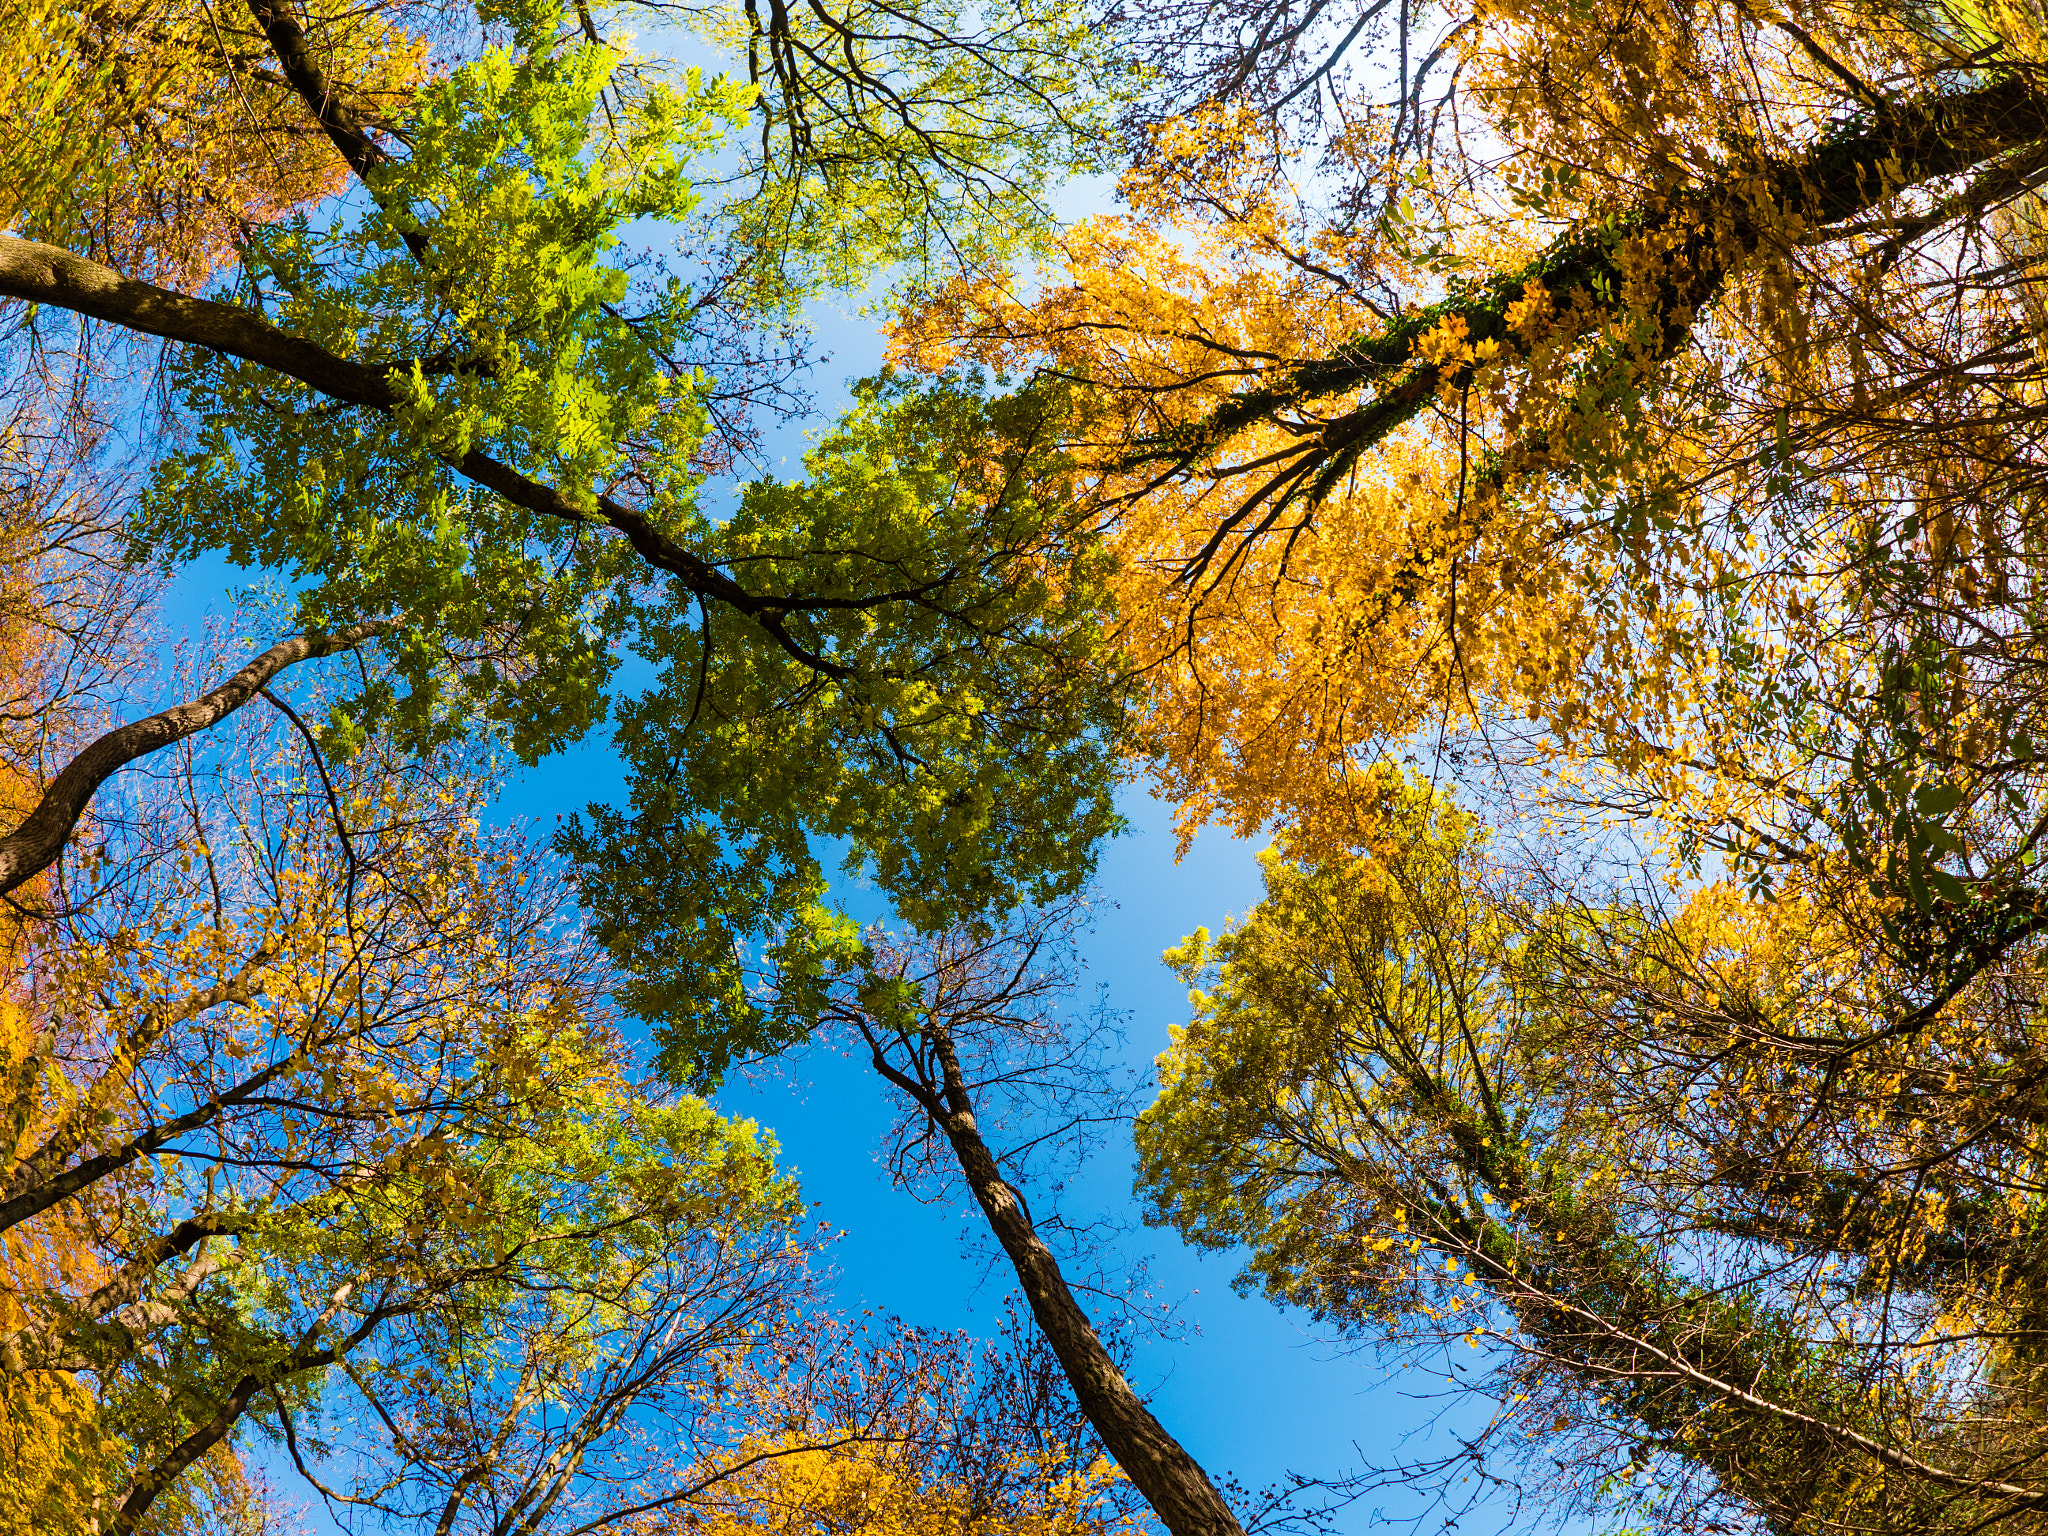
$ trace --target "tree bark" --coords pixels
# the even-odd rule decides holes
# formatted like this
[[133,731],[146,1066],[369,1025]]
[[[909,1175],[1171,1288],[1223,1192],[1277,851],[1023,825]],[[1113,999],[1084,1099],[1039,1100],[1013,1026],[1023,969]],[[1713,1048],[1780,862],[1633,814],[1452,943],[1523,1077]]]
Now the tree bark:
[[1157,1420],[1115,1363],[1064,1279],[1057,1259],[1038,1234],[1016,1190],[1008,1184],[979,1132],[970,1096],[949,1036],[935,1021],[927,1026],[943,1069],[943,1100],[936,1100],[888,1068],[883,1073],[911,1092],[948,1139],[968,1184],[1021,1283],[1038,1326],[1054,1350],[1080,1404],[1108,1451],[1174,1536],[1244,1536],[1241,1525],[1199,1464]]
[[303,29],[279,0],[248,0],[248,8],[268,41],[286,79],[300,95],[333,144],[360,179],[389,158],[369,136],[367,123],[333,86],[313,56]]
[[169,1452],[162,1460],[138,1477],[116,1513],[112,1525],[115,1536],[132,1536],[155,1501],[199,1458],[226,1438],[255,1396],[291,1376],[336,1363],[371,1334],[386,1314],[375,1308],[362,1324],[336,1345],[317,1349],[312,1346],[351,1287],[346,1287],[334,1305],[290,1353],[277,1362],[241,1377],[218,1403],[215,1414]]
[[[0,298],[60,308],[174,342],[199,346],[263,366],[340,402],[389,414],[403,399],[389,375],[410,373],[411,359],[377,367],[351,361],[279,328],[242,306],[200,299],[132,279],[103,264],[47,244],[0,235]],[[754,592],[664,532],[650,516],[602,494],[585,504],[474,449],[459,458],[443,457],[446,467],[525,510],[560,522],[611,530],[625,537],[645,564],[674,576],[685,590],[749,617],[795,660],[823,676],[846,680],[852,671],[796,640],[785,623],[790,614],[811,611],[873,609],[914,598],[918,593],[891,591],[856,597]]]
[[[1304,430],[1293,448],[1260,458],[1261,488],[1193,564],[1199,570],[1256,507],[1304,493],[1312,503],[1342,480],[1356,460],[1440,394],[1472,382],[1474,364],[1420,362],[1415,345],[1449,319],[1461,322],[1468,341],[1516,342],[1506,317],[1533,279],[1559,299],[1575,290],[1608,296],[1578,313],[1579,335],[1588,335],[1623,304],[1630,244],[1649,238],[1661,258],[1652,304],[1664,327],[1663,355],[1674,353],[1731,273],[1772,238],[1826,227],[1867,212],[1905,187],[1983,167],[1975,192],[1986,201],[2022,192],[2048,130],[2048,95],[2027,75],[2009,73],[1973,91],[1940,92],[1875,105],[1795,155],[1740,162],[1724,179],[1674,187],[1598,223],[1569,230],[1531,262],[1401,318],[1381,331],[1354,337],[1328,357],[1292,365],[1277,381],[1246,390],[1220,405],[1207,419],[1135,446],[1126,467],[1157,463],[1168,478],[1245,427],[1298,415],[1309,402],[1364,389],[1372,391],[1357,407]],[[1993,164],[2029,148],[2022,161]]]
[[254,698],[280,672],[298,662],[350,649],[379,632],[383,625],[363,622],[330,634],[315,632],[294,636],[269,648],[215,688],[198,698],[117,728],[96,739],[60,772],[29,816],[12,833],[0,838],[0,894],[12,892],[54,863],[99,786],[123,766],[210,727]]

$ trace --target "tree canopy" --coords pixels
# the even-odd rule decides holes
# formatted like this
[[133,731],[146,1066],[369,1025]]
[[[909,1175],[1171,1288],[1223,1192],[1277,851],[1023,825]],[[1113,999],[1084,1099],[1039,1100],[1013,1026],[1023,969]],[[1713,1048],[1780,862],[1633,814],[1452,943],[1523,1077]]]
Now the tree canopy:
[[[22,1470],[0,1493],[11,1518],[130,1530],[268,1515],[240,1448],[268,1435],[320,1496],[367,1519],[458,1529],[1109,1529],[1140,1495],[1175,1536],[1236,1536],[1247,1516],[1143,1401],[1025,1196],[1027,1154],[991,1135],[1007,1109],[1082,1125],[1101,1041],[1060,1003],[1064,938],[1130,779],[1203,824],[1274,836],[1261,905],[1170,955],[1195,991],[1135,1137],[1149,1212],[1349,1340],[1482,1348],[1500,1413],[1458,1466],[1557,1452],[1553,1507],[1785,1530],[1982,1530],[2048,1502],[2035,1397],[2040,760],[2043,18],[2022,4],[1202,6],[540,3],[248,6],[28,7],[0,78],[0,296],[11,301],[0,511],[0,885],[7,913],[4,1418]],[[766,1136],[704,1100],[727,1072],[830,1038],[852,1043],[986,1220],[1042,1336],[1039,1410],[921,1335],[878,1347],[819,1317],[793,1192]],[[743,472],[765,423],[801,407],[809,304],[861,294],[893,313],[894,368],[861,384],[791,479]],[[628,789],[540,843],[489,824],[497,775],[608,728]],[[163,571],[210,558],[260,575],[230,643],[166,663],[148,626]],[[1117,167],[1122,209],[1064,227],[1050,206],[1063,177]],[[839,882],[864,882],[886,919],[864,928]]]
[[1923,1529],[2029,1519],[2037,1504],[2026,1356],[2033,1116],[2001,1086],[2031,1079],[2042,815],[2034,683],[2041,28],[2031,11],[1850,5],[1798,8],[1489,6],[1465,12],[1208,12],[1180,64],[1183,112],[1147,123],[1121,211],[1065,233],[1058,265],[1030,287],[994,267],[925,295],[896,334],[905,361],[1062,378],[1085,392],[1071,447],[1108,536],[1147,763],[1191,830],[1210,818],[1280,833],[1265,902],[1227,937],[1177,952],[1198,991],[1139,1137],[1154,1213],[1199,1242],[1251,1245],[1249,1278],[1359,1337],[1494,1340],[1505,1427],[1487,1447],[1556,1440],[1560,1483],[1588,1499],[1639,1472],[1674,1529],[1747,1518],[1777,1529]]
[[[775,1470],[865,1468],[948,1511],[967,1485],[1012,1527],[1094,1531],[1119,1519],[1115,1479],[1082,1435],[1059,1459],[995,1450],[1026,1401],[1051,1433],[1062,1388],[927,1401],[948,1345],[921,1337],[868,1356],[813,1292],[797,1197],[763,1134],[632,1068],[617,1002],[682,1029],[754,944],[822,894],[821,839],[942,920],[990,915],[1080,879],[1106,826],[1109,707],[1074,680],[1102,647],[1093,539],[1060,501],[1042,404],[881,383],[796,486],[762,482],[724,519],[698,506],[705,475],[746,446],[746,402],[783,387],[772,356],[717,353],[737,325],[785,325],[809,294],[862,285],[883,264],[1017,249],[1042,227],[1046,178],[1086,156],[1085,46],[1066,13],[1025,11],[986,36],[944,11],[902,36],[857,13],[827,20],[833,53],[781,15],[753,33],[777,60],[771,89],[632,53],[590,8],[311,12],[258,3],[242,18],[52,11],[24,33],[8,125],[10,354],[7,806],[0,873],[16,914],[5,1195],[8,1517],[19,1527],[134,1531],[271,1515],[233,1448],[263,1445],[348,1518],[453,1529],[587,1530],[744,1510]],[[632,809],[571,834],[585,869],[485,820],[505,752],[534,760],[591,728],[629,646],[658,678],[622,715],[622,746],[645,775]],[[242,619],[286,636],[223,664],[151,662],[151,566],[211,552],[286,580]],[[600,939],[667,962],[683,979],[621,971]],[[963,1435],[1007,1469],[930,1459]],[[128,720],[128,701],[166,685],[188,701]],[[738,17],[695,16],[709,42],[731,41]],[[149,340],[176,344],[151,387]],[[673,878],[643,891],[653,847]]]

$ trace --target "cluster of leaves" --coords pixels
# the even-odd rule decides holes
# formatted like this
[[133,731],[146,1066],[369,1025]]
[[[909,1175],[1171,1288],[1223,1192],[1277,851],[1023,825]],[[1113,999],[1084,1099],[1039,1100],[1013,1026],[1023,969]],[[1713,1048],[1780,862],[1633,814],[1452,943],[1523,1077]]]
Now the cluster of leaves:
[[[6,700],[0,883],[12,903],[0,1197],[0,1424],[17,1456],[0,1490],[7,1530],[257,1529],[274,1514],[236,1452],[260,1439],[336,1512],[394,1527],[589,1530],[801,1507],[832,1521],[871,1499],[1004,1532],[1098,1533],[1121,1519],[1114,1481],[1054,1376],[963,1397],[944,1340],[918,1338],[867,1363],[815,1310],[794,1193],[756,1128],[634,1074],[618,1000],[667,1025],[706,1077],[762,1041],[692,1032],[763,932],[836,922],[822,903],[824,849],[873,871],[921,921],[977,920],[1075,885],[1111,819],[1101,547],[1063,492],[1056,390],[989,403],[969,383],[875,384],[797,484],[757,483],[722,522],[696,504],[729,380],[706,369],[707,305],[781,324],[803,298],[897,262],[1018,249],[1042,223],[1046,180],[1084,156],[1094,51],[1070,10],[1027,8],[975,35],[960,14],[825,17],[829,50],[777,12],[770,90],[638,58],[605,37],[619,13],[527,3],[454,11],[292,9],[261,0],[233,27],[212,11],[38,11],[9,74],[7,292],[31,304],[13,338],[0,626]],[[212,554],[282,574],[300,635],[261,652],[191,702],[107,730],[147,686],[149,561]],[[485,821],[501,749],[533,761],[593,727],[626,647],[653,664],[655,685],[621,714],[634,802],[570,832],[583,872]],[[154,401],[118,365],[160,335],[185,342]],[[711,229],[724,249],[687,283],[658,245]],[[285,689],[285,669],[341,650],[354,685]],[[123,457],[108,422],[161,411],[175,430]],[[738,193],[728,140],[753,112],[768,134]],[[84,278],[46,308],[15,279]],[[95,317],[66,339],[52,313]]]
[[[1966,1529],[2048,1505],[2034,1316],[2041,838],[2042,178],[2048,171],[2048,29],[2031,5],[1707,4],[1167,8],[1192,45],[1124,74],[1125,32],[1072,4],[676,8],[735,74],[669,69],[612,39],[631,9],[512,0],[461,13],[432,72],[403,12],[304,13],[250,0],[255,32],[214,35],[184,15],[49,14],[80,145],[20,72],[15,228],[71,249],[0,239],[0,293],[180,342],[169,404],[181,427],[126,527],[135,554],[226,557],[285,578],[304,656],[349,649],[356,681],[268,755],[190,749],[146,814],[51,863],[43,805],[68,833],[95,789],[25,768],[6,870],[41,868],[7,1199],[100,1266],[54,1286],[26,1247],[9,1345],[27,1377],[75,1368],[118,1413],[115,1523],[131,1529],[242,1421],[270,1426],[309,1476],[363,1451],[334,1497],[393,1518],[778,1523],[1044,1531],[1104,1525],[1098,1468],[982,1448],[994,1504],[886,1412],[843,1441],[829,1413],[732,1431],[725,1382],[788,1344],[791,1199],[746,1129],[627,1079],[605,1010],[620,1003],[658,1029],[665,1072],[695,1086],[836,1027],[910,1104],[911,1161],[951,1154],[1102,1440],[1177,1536],[1232,1536],[1237,1516],[1126,1382],[977,1121],[977,1095],[1051,1082],[1088,1055],[1047,1023],[1036,920],[1086,881],[1121,764],[1144,763],[1194,826],[1279,827],[1266,902],[1233,934],[1175,955],[1200,992],[1139,1137],[1154,1212],[1347,1331],[1486,1343],[1510,1422],[1579,1445],[1580,1491],[1640,1473],[1670,1522],[1717,1510],[1783,1528]],[[717,338],[881,279],[908,287],[896,373],[867,383],[794,480],[743,485],[728,516],[703,491],[758,353],[717,356]],[[480,833],[479,740],[533,762],[613,715],[629,793],[560,835],[596,938],[573,928],[555,867]],[[1654,852],[1629,885],[1565,879],[1541,840],[1504,855],[1454,802],[1386,764],[1403,753]],[[1044,188],[1099,159],[1116,110],[1133,148],[1122,214],[1051,234]],[[914,932],[882,941],[829,898],[833,861]],[[232,714],[294,661],[269,651],[191,708]],[[131,758],[206,727],[173,711],[106,737]],[[18,762],[68,739],[61,710],[34,711]],[[227,171],[222,146],[277,140],[269,172]],[[719,1466],[643,1455],[655,1428]]]
[[[647,1006],[668,1014],[732,963],[728,937],[814,900],[822,884],[814,839],[837,839],[918,922],[972,920],[1081,879],[1104,829],[1115,700],[1103,692],[1100,547],[1063,495],[1056,390],[989,404],[950,380],[916,393],[884,380],[810,458],[808,481],[749,487],[737,515],[717,523],[696,505],[708,377],[681,364],[697,301],[679,279],[636,276],[627,227],[684,223],[712,171],[691,169],[746,107],[746,90],[692,75],[678,88],[621,71],[616,49],[555,30],[555,12],[541,6],[505,20],[516,36],[417,96],[407,155],[366,168],[370,200],[360,219],[286,221],[250,235],[243,266],[268,328],[311,345],[314,364],[282,382],[269,358],[188,352],[180,386],[197,441],[159,466],[136,535],[171,557],[208,552],[296,574],[303,622],[387,621],[377,646],[389,664],[329,725],[336,750],[388,725],[421,745],[485,726],[530,760],[593,726],[623,647],[656,664],[657,685],[623,711],[619,742],[637,772],[632,814],[600,816],[572,844],[589,865],[592,903],[635,961],[672,953],[684,981],[648,980]],[[638,890],[657,863],[669,872],[656,892]]]
[[[49,0],[32,0],[12,14],[0,127],[0,227],[99,255],[132,274],[183,288],[198,288],[230,260],[246,229],[278,219],[306,201],[341,190],[348,168],[266,61],[267,48],[248,15],[203,4],[143,3],[85,8]],[[420,80],[426,64],[424,41],[407,30],[405,8],[324,6],[318,23],[347,61],[348,98],[373,115],[394,109]]]
[[2039,956],[2012,956],[1917,1026],[1901,1013],[1913,980],[1886,954],[1882,927],[1802,891],[1766,903],[1714,884],[1667,913],[1650,893],[1589,905],[1538,867],[1510,868],[1475,821],[1419,781],[1388,781],[1380,839],[1369,856],[1277,849],[1267,860],[1268,897],[1228,936],[1197,935],[1172,956],[1195,986],[1195,1017],[1162,1060],[1162,1095],[1138,1122],[1142,1180],[1156,1215],[1209,1247],[1250,1246],[1246,1280],[1362,1339],[1400,1339],[1445,1377],[1478,1364],[1502,1410],[1469,1452],[1480,1469],[1543,1444],[1558,1470],[1531,1489],[1610,1510],[1617,1481],[1672,1528],[1759,1517],[1776,1529],[1959,1530],[2029,1518],[2048,1427],[2038,1352],[2040,1132],[2027,1103],[2038,1074]]
[[699,1101],[650,1098],[619,1070],[624,1054],[606,1019],[602,954],[564,925],[568,888],[540,855],[476,822],[490,779],[453,760],[404,770],[381,749],[330,772],[257,741],[254,761],[198,760],[171,774],[152,814],[62,867],[56,909],[22,937],[23,1026],[10,1058],[4,1223],[23,1255],[74,1243],[86,1262],[13,1268],[5,1362],[24,1384],[89,1380],[95,1413],[118,1428],[101,1524],[136,1530],[195,1460],[258,1424],[303,1456],[322,1454],[329,1424],[383,1423],[391,1437],[362,1483],[333,1492],[390,1510],[426,1502],[452,1521],[470,1499],[584,1510],[619,1473],[596,1453],[629,1407],[643,1408],[768,1341],[802,1286],[793,1195],[751,1127],[722,1120]]
[[[1144,755],[1190,831],[1210,819],[1280,832],[1266,900],[1233,935],[1176,952],[1199,992],[1139,1138],[1155,1214],[1201,1242],[1251,1245],[1256,1283],[1357,1333],[1485,1344],[1510,1425],[1579,1444],[1558,1480],[1588,1497],[1640,1473],[1663,1520],[1750,1519],[1776,1529],[1920,1530],[2038,1519],[2042,1421],[2028,1249],[2039,1208],[2034,1078],[2041,829],[2039,172],[2048,161],[2047,35],[2033,6],[1593,6],[1537,1],[1434,11],[1204,8],[1181,115],[1150,124],[1119,214],[1069,230],[1042,281],[970,273],[905,314],[897,355],[927,369],[973,361],[1073,384],[1075,480],[1106,528]],[[1387,765],[1406,753],[1529,833],[1498,854],[1470,816]],[[1568,831],[1633,873],[1567,876]],[[1339,63],[1380,42],[1384,71]]]
[[[750,935],[774,934],[776,963],[791,977],[857,945],[856,924],[831,910],[808,836],[844,839],[848,871],[868,868],[906,921],[933,930],[1071,891],[1115,821],[1106,795],[1117,721],[1113,652],[1103,637],[1105,561],[1067,499],[1063,461],[1050,449],[1058,407],[1038,394],[988,401],[950,380],[917,392],[887,380],[863,389],[852,414],[806,458],[811,478],[801,487],[756,483],[718,533],[718,548],[757,578],[817,594],[820,610],[790,620],[799,656],[728,615],[674,609],[650,618],[637,643],[662,670],[655,688],[621,707],[618,743],[637,775],[628,809],[595,808],[562,839],[584,868],[584,891],[634,978],[627,994],[638,1013],[657,1021],[677,1067],[700,1079],[804,1037],[819,1021],[816,1000],[792,986],[764,1004],[747,990]],[[881,623],[866,610],[877,589],[900,594],[906,610]]]

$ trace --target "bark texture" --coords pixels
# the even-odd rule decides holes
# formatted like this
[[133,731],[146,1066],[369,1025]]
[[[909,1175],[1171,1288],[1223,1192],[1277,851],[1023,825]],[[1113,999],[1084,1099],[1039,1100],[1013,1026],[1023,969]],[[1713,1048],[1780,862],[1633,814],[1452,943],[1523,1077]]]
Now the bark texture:
[[0,839],[0,894],[12,892],[54,863],[100,784],[125,765],[208,728],[248,703],[279,673],[298,662],[352,648],[378,632],[384,626],[366,622],[331,633],[304,633],[274,645],[202,697],[119,727],[95,740],[61,771],[21,826]]
[[937,1094],[875,1059],[884,1075],[911,1094],[948,1140],[968,1184],[1021,1283],[1038,1326],[1052,1346],[1079,1401],[1107,1450],[1174,1536],[1243,1536],[1242,1526],[1200,1465],[1156,1419],[1111,1357],[1064,1278],[1057,1259],[1038,1234],[1019,1193],[1007,1182],[979,1130],[957,1054],[941,1025],[927,1024],[944,1075]]

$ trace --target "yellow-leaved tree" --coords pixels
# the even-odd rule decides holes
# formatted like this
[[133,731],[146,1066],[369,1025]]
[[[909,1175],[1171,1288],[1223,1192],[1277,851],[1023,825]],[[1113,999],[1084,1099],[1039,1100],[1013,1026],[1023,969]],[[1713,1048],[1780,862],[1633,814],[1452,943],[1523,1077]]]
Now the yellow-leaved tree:
[[743,1386],[750,1432],[717,1453],[725,1475],[692,1505],[664,1510],[633,1523],[640,1536],[907,1536],[927,1532],[958,1536],[1135,1536],[1141,1528],[1135,1492],[1106,1457],[1066,1381],[1055,1353],[1012,1307],[1001,1340],[980,1343],[895,1325],[875,1335],[829,1327],[819,1335],[832,1365],[755,1378]]
[[[10,9],[0,77],[0,228],[100,256],[130,274],[189,290],[203,285],[230,257],[248,226],[277,220],[342,189],[348,166],[272,67],[259,18],[249,8],[160,0],[86,8],[53,0],[18,0]],[[396,110],[425,75],[426,45],[404,29],[405,7],[315,6],[305,22],[340,69],[338,89],[347,105],[375,120]]]
[[[1230,937],[1179,952],[1197,996],[1143,1136],[1158,1214],[1221,1245],[1249,1240],[1272,1293],[1359,1331],[1506,1345],[1501,1401],[1519,1430],[1581,1436],[1580,1490],[1633,1488],[1676,1529],[1717,1517],[1786,1530],[2028,1527],[2046,1503],[2037,1340],[2042,889],[2044,439],[2041,172],[2048,164],[2048,33],[2032,5],[1513,4],[1260,17],[1237,5],[1165,8],[1192,21],[1180,111],[1154,122],[1119,216],[1083,224],[1035,285],[992,271],[934,292],[898,328],[905,362],[1057,374],[1080,402],[1064,433],[1112,545],[1148,766],[1186,818],[1282,832],[1266,902]],[[1400,757],[1466,798],[1421,801]],[[1484,808],[1503,824],[1491,848],[1468,818]]]
[[2039,1340],[2048,1291],[2040,1224],[2041,952],[2025,946],[1918,1024],[1900,1028],[1900,1001],[1914,981],[1852,913],[1795,892],[1765,902],[1718,882],[1672,902],[1653,885],[1590,892],[1560,875],[1561,850],[1508,847],[1420,777],[1389,782],[1367,854],[1287,839],[1266,856],[1266,897],[1226,935],[1197,934],[1169,956],[1191,983],[1192,1017],[1161,1058],[1161,1094],[1137,1123],[1141,1183],[1155,1214],[1201,1245],[1249,1254],[1242,1282],[1354,1339],[1392,1345],[1420,1372],[1486,1391],[1496,1408],[1449,1470],[1461,1477],[1505,1461],[1551,1507],[1672,1532],[1733,1525],[1894,1533],[2033,1526],[2048,1449],[2048,1377]]
[[[918,1536],[922,1533],[956,1533],[960,1536],[1098,1536],[1131,1528],[1129,1521],[1103,1508],[1101,1493],[1115,1472],[1107,1461],[1039,1490],[1035,1502],[1003,1508],[987,1508],[969,1482],[933,1476],[925,1458],[894,1444],[867,1444],[836,1450],[809,1449],[783,1454],[772,1444],[748,1451],[774,1454],[734,1492],[724,1495],[717,1513],[694,1520],[687,1529],[716,1536]],[[650,1524],[649,1536],[665,1528]]]
[[[103,605],[91,600],[111,595],[63,567],[61,546],[86,530],[61,513],[51,517],[44,482],[20,453],[23,421],[17,417],[7,435],[9,481],[0,506],[0,698],[7,700],[5,750],[0,752],[0,818],[16,826],[43,791],[39,761],[74,745],[77,704],[49,683],[63,661],[55,610],[74,620]],[[116,1474],[119,1459],[88,1384],[67,1371],[0,1371],[0,1532],[85,1530]],[[19,904],[0,907],[0,1073],[4,1073],[9,1147],[47,1130],[51,1117],[34,1065],[44,1029],[24,981],[35,945]],[[0,1233],[0,1335],[11,1336],[30,1320],[24,1302],[67,1286],[93,1287],[103,1277],[100,1263],[74,1212],[58,1212]]]
[[[117,1471],[119,1456],[103,1428],[97,1404],[88,1386],[66,1371],[0,1372],[0,1527],[7,1532],[86,1530]],[[89,1244],[61,1218],[0,1234],[0,1331],[11,1336],[29,1320],[21,1300],[74,1284],[93,1285],[101,1270]],[[34,1055],[37,1035],[30,1015],[13,1001],[0,1002],[0,1051],[10,1085],[21,1082]],[[24,1106],[17,1095],[13,1113],[38,1119],[36,1103]]]
[[[1067,376],[1083,387],[1067,433],[1121,559],[1120,617],[1141,684],[1142,749],[1192,825],[1216,816],[1246,830],[1279,818],[1344,838],[1375,797],[1354,775],[1386,752],[1471,750],[1560,801],[1655,817],[1681,849],[1887,882],[1915,909],[2013,865],[2035,822],[2028,808],[2041,701],[2029,655],[2041,478],[2038,194],[2020,167],[2048,153],[2041,23],[2026,7],[1812,5],[1795,17],[1717,5],[1603,11],[1536,3],[1417,15],[1407,41],[1441,25],[1433,59],[1458,66],[1427,133],[1416,125],[1424,66],[1401,55],[1411,94],[1383,102],[1370,74],[1317,76],[1321,128],[1247,96],[1204,99],[1156,128],[1123,189],[1130,212],[1081,224],[1035,291],[995,270],[939,289],[898,327],[898,356],[929,369],[964,360]],[[1942,863],[1951,842],[1980,847],[1990,864]],[[1250,41],[1241,80],[1270,63]]]

